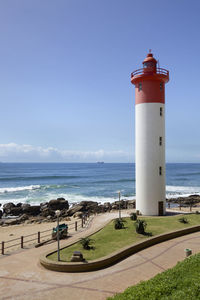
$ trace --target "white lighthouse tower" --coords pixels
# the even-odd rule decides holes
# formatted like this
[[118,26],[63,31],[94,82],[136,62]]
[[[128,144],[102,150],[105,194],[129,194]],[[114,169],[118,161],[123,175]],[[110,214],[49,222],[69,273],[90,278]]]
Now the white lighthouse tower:
[[167,70],[157,67],[157,62],[152,53],[149,52],[143,63],[143,68],[135,71],[131,75],[131,81],[135,86],[135,147],[136,179],[136,209],[140,211],[143,215],[165,215],[165,85],[169,80],[169,73]]

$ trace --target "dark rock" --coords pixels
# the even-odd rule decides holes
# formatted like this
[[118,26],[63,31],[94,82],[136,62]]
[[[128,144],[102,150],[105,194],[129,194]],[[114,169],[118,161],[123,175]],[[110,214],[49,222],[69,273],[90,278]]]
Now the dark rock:
[[119,201],[115,201],[113,204],[112,202],[112,208],[115,209],[120,209],[118,208],[125,209],[126,208],[126,204],[125,206],[126,202],[123,200]]
[[15,206],[17,207],[12,207],[10,210],[10,211],[9,215],[18,216],[23,213],[22,207],[19,207]]
[[21,215],[18,219],[18,220],[20,223],[25,221],[29,219],[29,216],[25,214]]
[[23,210],[24,213],[28,215],[34,216],[39,215],[40,211],[40,205],[36,205],[38,206],[30,206],[24,209]]
[[22,204],[22,209],[23,211],[30,207],[31,205],[27,203],[23,203],[25,204]]
[[40,209],[41,212],[40,213],[41,216],[46,217],[50,215],[50,216],[54,216],[55,215],[55,211],[50,208],[46,207],[47,206],[42,206]]
[[127,203],[127,208],[130,209],[134,209],[135,207],[135,205],[136,201],[134,200],[128,200],[126,201]]
[[10,214],[10,209],[16,206],[11,202],[8,203],[5,203],[3,206],[3,211],[6,215]]
[[45,203],[40,203],[41,208],[42,207],[44,206],[48,207],[48,202],[43,202]]
[[22,203],[18,203],[17,202],[16,207],[21,207],[22,205]]
[[57,210],[68,209],[69,207],[68,201],[63,198],[59,198],[56,200],[50,200],[48,206],[53,210]]
[[106,202],[103,204],[105,208],[110,208],[111,210],[112,206],[110,202]]
[[100,211],[102,209],[98,206],[98,202],[90,201],[81,201],[79,205],[83,207],[81,211],[89,213],[96,213]]
[[81,200],[80,205],[82,205],[85,210],[86,210],[92,207],[97,207],[98,206],[98,202],[90,201],[82,201]]
[[3,213],[0,209],[0,220],[2,218],[3,214]]
[[66,201],[65,198],[61,197],[59,198],[57,198],[57,200],[61,201],[65,200],[63,201]]
[[69,216],[71,216],[77,212],[78,212],[83,210],[83,206],[81,205],[76,205],[66,211],[66,215]]
[[118,206],[116,204],[112,204],[112,209],[114,210],[118,209]]
[[172,203],[177,203],[183,205],[191,205],[197,203],[199,203],[200,201],[200,195],[191,195],[187,197],[182,197],[172,198],[166,199],[167,202]]
[[19,221],[16,219],[8,219],[4,221],[4,225],[14,225],[18,224]]
[[200,195],[194,194],[195,195],[191,195],[187,198],[192,198],[198,200],[200,200]]

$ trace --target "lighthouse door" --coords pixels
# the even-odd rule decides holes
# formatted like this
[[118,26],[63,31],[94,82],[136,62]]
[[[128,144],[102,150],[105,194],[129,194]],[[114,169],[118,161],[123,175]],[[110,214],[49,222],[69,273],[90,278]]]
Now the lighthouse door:
[[159,201],[158,204],[158,214],[159,216],[163,216],[163,201]]

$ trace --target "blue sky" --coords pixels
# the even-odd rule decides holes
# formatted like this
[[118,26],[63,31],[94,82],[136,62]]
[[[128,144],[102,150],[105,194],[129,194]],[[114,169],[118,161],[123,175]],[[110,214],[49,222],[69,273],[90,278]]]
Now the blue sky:
[[200,162],[199,100],[200,72],[200,41],[199,36],[200,20],[199,16],[200,2],[196,0],[154,1],[110,0],[0,0],[0,7],[0,97],[1,101],[0,134],[0,161],[65,161],[94,162],[101,160],[108,162],[134,162],[134,88],[130,82],[130,73],[141,66],[142,62],[150,48],[162,66],[170,71],[170,81],[166,87],[166,158],[168,162]]

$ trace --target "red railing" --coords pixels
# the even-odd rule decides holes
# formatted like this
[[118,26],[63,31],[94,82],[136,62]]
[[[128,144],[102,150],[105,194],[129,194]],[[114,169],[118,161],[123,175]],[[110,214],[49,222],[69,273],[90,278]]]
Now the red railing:
[[[148,75],[154,73],[153,69],[148,71],[146,70],[148,69],[142,68],[141,69],[137,69],[137,70],[131,73],[131,78],[138,75],[144,75],[142,74]],[[156,74],[160,74],[162,75],[169,76],[169,71],[165,69],[161,68],[156,68]]]

